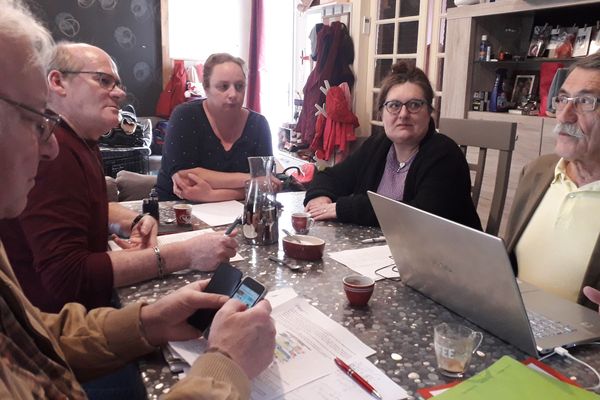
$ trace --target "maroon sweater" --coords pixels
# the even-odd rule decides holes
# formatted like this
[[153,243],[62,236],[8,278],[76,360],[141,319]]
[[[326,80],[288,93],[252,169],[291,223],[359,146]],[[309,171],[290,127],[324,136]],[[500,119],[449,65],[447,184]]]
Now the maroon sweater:
[[97,143],[89,141],[85,143],[65,122],[55,131],[60,150],[58,157],[52,161],[40,163],[35,186],[29,195],[27,208],[18,219],[0,221],[0,236],[21,286],[32,303],[44,311],[57,313],[66,302],[80,302],[88,308],[109,306],[113,287],[113,274],[111,261],[107,253],[108,221],[108,208],[105,179],[100,160],[101,156]]

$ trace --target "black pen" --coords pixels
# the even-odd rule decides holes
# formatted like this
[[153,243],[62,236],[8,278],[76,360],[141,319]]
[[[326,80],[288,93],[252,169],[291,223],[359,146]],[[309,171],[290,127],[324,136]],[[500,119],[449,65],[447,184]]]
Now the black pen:
[[229,236],[236,227],[236,226],[242,222],[242,221],[241,217],[237,217],[233,222],[232,224],[228,226],[228,227],[224,233],[225,236]]

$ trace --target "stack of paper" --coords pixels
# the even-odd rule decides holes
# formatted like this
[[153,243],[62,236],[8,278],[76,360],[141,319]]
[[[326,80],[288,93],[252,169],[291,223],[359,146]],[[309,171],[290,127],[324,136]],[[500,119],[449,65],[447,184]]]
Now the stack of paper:
[[[334,362],[334,357],[339,357],[347,362],[381,394],[384,400],[396,400],[408,397],[406,392],[365,358],[376,352],[363,343],[345,328],[329,318],[303,299],[299,298],[292,289],[282,289],[270,293],[267,297],[273,306],[273,315],[277,330],[275,359],[271,366],[253,381],[251,397],[254,400],[289,399],[333,400],[337,399],[370,400],[374,398],[337,367]],[[192,364],[205,347],[201,339],[187,342],[173,342],[169,344],[182,359]]]

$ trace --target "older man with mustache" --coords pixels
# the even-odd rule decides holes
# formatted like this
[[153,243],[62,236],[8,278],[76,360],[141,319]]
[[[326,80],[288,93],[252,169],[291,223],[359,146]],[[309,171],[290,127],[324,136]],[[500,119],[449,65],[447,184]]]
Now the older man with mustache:
[[[524,168],[514,200],[505,235],[508,250],[512,258],[515,271],[521,279],[565,298],[590,307],[599,300],[594,295],[594,289],[600,289],[600,52],[574,63],[558,95],[553,100],[557,113],[558,124],[555,130],[557,140],[554,154],[542,156]],[[584,292],[583,288],[587,286],[591,286]],[[586,298],[586,293],[593,301]]]

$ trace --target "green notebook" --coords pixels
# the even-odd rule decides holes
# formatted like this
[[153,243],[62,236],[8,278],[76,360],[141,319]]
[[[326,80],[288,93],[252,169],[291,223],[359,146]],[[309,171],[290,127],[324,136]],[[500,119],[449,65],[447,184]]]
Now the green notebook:
[[593,393],[558,380],[535,371],[508,356],[504,356],[485,370],[435,397],[435,400],[468,400],[472,399],[499,400],[515,399],[540,400],[559,400],[563,399],[567,400],[588,399],[599,400],[600,396]]

